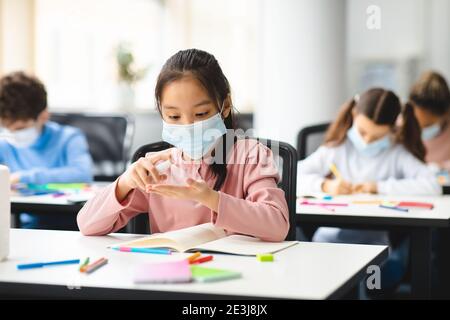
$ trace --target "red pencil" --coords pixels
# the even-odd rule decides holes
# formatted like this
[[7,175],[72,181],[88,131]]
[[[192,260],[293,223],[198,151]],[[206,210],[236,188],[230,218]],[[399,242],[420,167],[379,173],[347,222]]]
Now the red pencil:
[[202,257],[192,261],[190,261],[190,264],[198,264],[206,262],[213,260],[213,256],[211,255],[203,257]]

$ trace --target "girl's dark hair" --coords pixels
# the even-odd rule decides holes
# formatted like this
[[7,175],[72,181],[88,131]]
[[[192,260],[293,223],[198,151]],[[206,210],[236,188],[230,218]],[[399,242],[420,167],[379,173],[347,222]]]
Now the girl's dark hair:
[[[216,59],[213,55],[201,50],[195,49],[181,50],[175,54],[166,61],[158,77],[155,89],[155,96],[158,110],[161,115],[161,108],[160,103],[163,89],[168,84],[189,75],[198,80],[205,89],[210,97],[215,103],[218,110],[220,111],[224,101],[228,98],[231,104],[231,91],[229,83]],[[223,158],[220,162],[215,156],[215,161],[209,166],[216,177],[216,181],[214,186],[214,190],[220,190],[226,178],[227,170],[226,158],[229,150],[234,144],[234,143],[227,147],[226,134],[222,136],[222,142],[217,145],[223,145]],[[233,114],[232,109],[224,120],[225,125],[227,129],[234,129]]]
[[427,71],[420,76],[416,83],[412,86],[409,97],[409,100],[418,107],[428,111],[435,115],[440,116],[445,115],[450,109],[450,91],[447,83],[444,77],[438,73],[433,71]]
[[373,88],[363,93],[357,101],[354,98],[344,104],[341,109],[336,119],[330,126],[325,135],[325,144],[336,146],[341,144],[345,141],[347,132],[351,127],[353,123],[353,116],[352,111],[354,110],[358,113],[362,113],[378,125],[387,125],[391,127],[395,126],[399,114],[402,113],[402,118],[403,122],[399,130],[396,131],[396,141],[404,145],[406,149],[419,159],[424,161],[425,155],[425,148],[422,142],[421,135],[421,130],[410,104],[407,104],[402,108],[399,98],[392,91],[379,88]]

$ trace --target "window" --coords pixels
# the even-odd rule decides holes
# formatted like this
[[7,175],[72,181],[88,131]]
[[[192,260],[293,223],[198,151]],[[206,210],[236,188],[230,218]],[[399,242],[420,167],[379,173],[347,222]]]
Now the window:
[[119,88],[115,55],[115,50],[122,41],[128,43],[135,57],[137,66],[150,66],[148,74],[135,88],[135,105],[148,108],[153,105],[152,80],[158,71],[156,67],[161,59],[162,10],[160,1],[144,0],[76,0],[36,0],[35,57],[36,72],[46,84],[49,92],[49,105],[54,108],[84,108],[96,111],[115,109],[120,106]]
[[242,1],[238,0],[90,0],[35,0],[35,67],[37,75],[47,84],[49,95],[49,104],[51,108],[72,108],[99,111],[109,111],[128,106],[123,98],[127,92],[118,82],[115,49],[121,43],[128,43],[136,60],[136,67],[149,67],[148,72],[143,80],[138,82],[134,88],[134,107],[141,110],[154,108],[153,90],[158,72],[166,59],[179,50],[194,47],[211,52],[219,61],[232,86],[235,106],[242,111],[252,111],[256,99],[257,85],[257,0]]

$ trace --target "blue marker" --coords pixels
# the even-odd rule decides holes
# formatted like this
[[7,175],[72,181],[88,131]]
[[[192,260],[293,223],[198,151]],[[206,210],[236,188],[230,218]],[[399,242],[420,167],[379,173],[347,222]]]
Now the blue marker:
[[79,264],[80,262],[79,258],[74,260],[55,261],[53,262],[45,262],[26,264],[21,264],[17,265],[17,269],[21,270],[26,269],[41,268],[47,266],[60,265],[75,264]]
[[115,250],[123,252],[134,252],[141,253],[160,254],[166,254],[170,255],[171,254],[171,250],[170,249],[158,248],[139,248],[121,247],[112,247],[113,250]]

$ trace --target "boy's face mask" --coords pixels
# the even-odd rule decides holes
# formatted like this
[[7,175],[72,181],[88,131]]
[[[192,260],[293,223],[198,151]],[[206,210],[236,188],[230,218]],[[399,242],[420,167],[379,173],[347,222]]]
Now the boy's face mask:
[[436,123],[436,124],[431,125],[422,129],[422,131],[421,136],[423,141],[431,140],[432,139],[439,135],[441,131],[441,127],[440,123]]
[[389,134],[375,141],[369,143],[365,142],[354,123],[353,126],[347,131],[347,136],[353,144],[358,151],[360,153],[365,156],[370,157],[375,157],[383,151],[391,147],[391,140]]
[[40,130],[36,124],[32,126],[27,128],[12,131],[3,127],[0,131],[0,137],[6,140],[10,144],[20,148],[25,148],[30,146],[34,144],[38,138],[40,134]]
[[221,115],[223,108],[222,106],[222,110],[218,113],[207,119],[202,121],[198,121],[188,125],[170,124],[163,120],[163,124],[162,137],[163,141],[167,142],[182,150],[190,158],[194,160],[200,159],[213,149],[220,137],[224,135],[227,131]]

